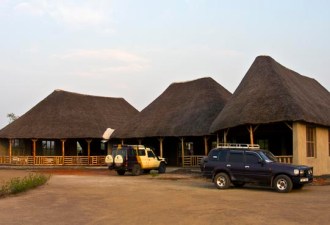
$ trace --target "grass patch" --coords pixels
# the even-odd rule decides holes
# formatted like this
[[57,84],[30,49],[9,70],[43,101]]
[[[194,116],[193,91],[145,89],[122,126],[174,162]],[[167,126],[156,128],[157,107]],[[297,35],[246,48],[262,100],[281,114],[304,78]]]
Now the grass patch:
[[153,170],[151,170],[150,173],[151,176],[154,177],[160,176],[159,175],[159,173],[157,171]]
[[29,175],[22,178],[16,177],[15,177],[8,181],[0,187],[0,197],[3,197],[8,195],[15,194],[22,192],[24,192],[30,189],[35,188],[44,184],[49,180],[50,176],[51,175],[37,174],[29,174]]

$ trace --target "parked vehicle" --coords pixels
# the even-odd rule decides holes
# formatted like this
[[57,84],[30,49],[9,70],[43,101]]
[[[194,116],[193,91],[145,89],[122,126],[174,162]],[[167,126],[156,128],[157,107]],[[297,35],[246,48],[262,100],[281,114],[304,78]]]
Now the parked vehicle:
[[241,187],[247,183],[255,183],[272,187],[277,191],[283,193],[290,192],[292,188],[301,189],[304,185],[313,181],[313,167],[308,167],[308,166],[279,163],[274,155],[269,151],[260,149],[258,145],[238,144],[227,144],[211,150],[207,157],[201,160],[201,170],[204,176],[212,179],[215,185],[219,189],[224,189],[229,188],[231,184],[237,187]]
[[147,173],[153,170],[158,170],[159,173],[165,173],[166,169],[167,161],[163,158],[157,157],[151,149],[146,147],[142,145],[115,145],[112,150],[112,154],[106,156],[105,160],[110,170],[116,170],[118,175],[124,175],[127,171],[132,173],[134,175],[140,175],[142,172]]

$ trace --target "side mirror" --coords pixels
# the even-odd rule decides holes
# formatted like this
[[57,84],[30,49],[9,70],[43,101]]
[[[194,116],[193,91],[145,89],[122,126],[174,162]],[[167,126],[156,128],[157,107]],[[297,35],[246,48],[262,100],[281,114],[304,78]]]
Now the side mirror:
[[264,161],[263,159],[259,159],[258,164],[261,164],[263,166],[265,162]]

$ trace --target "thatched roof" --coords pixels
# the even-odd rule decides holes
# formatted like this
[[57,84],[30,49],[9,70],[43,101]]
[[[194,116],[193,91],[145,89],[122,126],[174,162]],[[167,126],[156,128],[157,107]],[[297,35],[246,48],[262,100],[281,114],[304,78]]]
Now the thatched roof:
[[123,127],[120,128],[114,132],[113,136],[123,138],[152,137],[157,137],[174,136],[178,137],[187,136],[200,136],[209,134],[209,129],[212,122],[222,109],[231,95],[232,94],[211,78],[202,78],[192,81],[171,84],[162,94],[143,110],[133,119]]
[[325,126],[330,126],[330,95],[328,90],[326,89],[315,80],[299,74],[281,65],[269,56],[260,56],[257,57],[231,98],[211,126],[211,132],[215,132],[219,130],[246,124],[264,124],[283,121],[302,121]]
[[41,138],[45,139],[76,138],[101,138],[107,128],[117,128],[130,118],[137,114],[137,110],[122,98],[98,97],[56,90],[26,113],[15,121],[0,130],[0,138]]

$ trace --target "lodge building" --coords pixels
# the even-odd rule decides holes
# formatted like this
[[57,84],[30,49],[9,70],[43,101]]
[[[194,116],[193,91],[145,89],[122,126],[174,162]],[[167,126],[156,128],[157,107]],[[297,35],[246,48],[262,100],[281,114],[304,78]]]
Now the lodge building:
[[60,90],[56,90],[21,117],[0,130],[0,165],[104,165],[104,156],[111,151],[112,144],[143,144],[152,148],[160,155],[167,158],[170,165],[183,166],[198,166],[199,160],[220,143],[244,143],[259,144],[262,148],[270,150],[284,163],[304,164],[313,166],[315,175],[330,174],[330,92],[315,80],[297,73],[285,67],[268,56],[258,56],[233,94],[209,77],[202,78],[192,81],[173,83],[157,98],[140,112],[122,98],[99,97],[74,93]]

